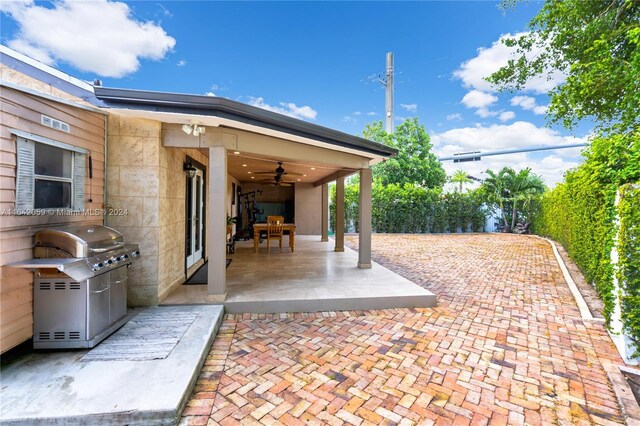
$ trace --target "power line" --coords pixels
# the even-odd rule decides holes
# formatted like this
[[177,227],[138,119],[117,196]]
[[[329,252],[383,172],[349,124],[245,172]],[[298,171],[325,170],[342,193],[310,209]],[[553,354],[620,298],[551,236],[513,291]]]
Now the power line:
[[461,162],[481,161],[482,157],[500,155],[504,155],[517,153],[549,150],[562,149],[586,146],[589,144],[583,142],[581,143],[577,143],[561,145],[543,146],[536,146],[510,149],[484,152],[478,151],[459,153],[455,154],[452,156],[438,158],[438,161],[448,161],[453,159],[454,163]]

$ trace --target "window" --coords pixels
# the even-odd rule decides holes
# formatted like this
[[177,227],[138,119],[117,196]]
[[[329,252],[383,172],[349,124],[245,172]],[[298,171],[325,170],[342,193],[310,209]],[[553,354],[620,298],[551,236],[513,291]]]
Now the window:
[[17,144],[16,210],[40,209],[62,209],[83,210],[84,204],[85,154],[75,147],[47,139],[37,140],[18,137]]
[[34,203],[33,207],[37,209],[58,208],[72,208],[71,200],[73,179],[72,171],[73,159],[73,152],[60,148],[35,142],[35,159],[34,163],[35,173],[35,184]]

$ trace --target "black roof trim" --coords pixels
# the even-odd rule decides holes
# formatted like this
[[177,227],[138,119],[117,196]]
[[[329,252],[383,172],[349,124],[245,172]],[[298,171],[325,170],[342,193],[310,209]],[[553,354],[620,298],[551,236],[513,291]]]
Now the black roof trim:
[[139,109],[149,111],[181,113],[213,116],[237,121],[266,128],[339,146],[358,150],[385,157],[395,155],[397,150],[389,146],[318,125],[239,102],[220,97],[125,89],[108,88],[95,86],[95,96],[102,101],[106,107]]

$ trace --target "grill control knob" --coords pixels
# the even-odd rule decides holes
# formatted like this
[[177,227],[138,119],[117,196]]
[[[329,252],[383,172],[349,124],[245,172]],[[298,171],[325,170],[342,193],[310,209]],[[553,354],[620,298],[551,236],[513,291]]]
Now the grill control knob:
[[136,257],[139,256],[139,251],[135,251],[132,253],[132,257]]
[[128,259],[129,258],[128,254],[126,254],[122,257],[125,259]]
[[114,260],[110,259],[108,260],[107,261],[108,266],[109,265],[113,263],[113,261]]
[[98,268],[98,269],[103,267],[105,265],[101,262],[97,264],[96,263],[95,267]]
[[123,258],[124,257],[118,256],[115,260],[117,261],[115,262],[120,262]]

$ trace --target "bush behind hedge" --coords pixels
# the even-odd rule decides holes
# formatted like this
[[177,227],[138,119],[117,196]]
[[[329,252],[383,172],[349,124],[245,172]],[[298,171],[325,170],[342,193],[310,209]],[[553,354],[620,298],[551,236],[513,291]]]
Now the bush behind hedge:
[[[430,189],[407,183],[403,185],[396,184],[382,185],[374,183],[372,190],[372,227],[374,232],[385,233],[409,233],[480,232],[484,231],[487,215],[482,199],[476,192],[443,194],[440,189]],[[357,231],[359,227],[359,185],[357,181],[345,185],[345,222],[352,226],[347,226],[347,231]],[[335,230],[335,187],[331,188],[331,228]]]

